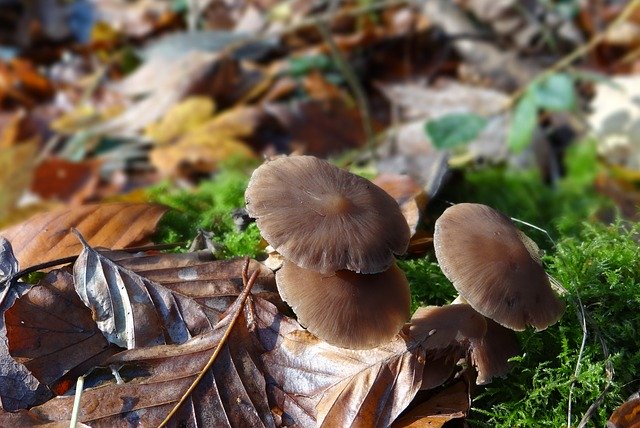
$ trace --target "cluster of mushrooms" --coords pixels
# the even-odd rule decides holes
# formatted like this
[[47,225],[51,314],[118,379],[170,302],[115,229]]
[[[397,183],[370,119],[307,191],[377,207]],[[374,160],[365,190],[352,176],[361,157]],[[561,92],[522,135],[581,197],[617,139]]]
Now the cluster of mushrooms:
[[[291,306],[299,321],[311,333],[333,345],[353,349],[369,349],[392,340],[408,320],[410,307],[409,284],[403,272],[396,266],[394,256],[406,253],[411,233],[396,201],[386,192],[369,181],[312,156],[289,156],[269,160],[254,171],[245,194],[247,212],[255,219],[263,237],[285,260],[275,276],[280,296]],[[460,294],[454,303],[467,303],[487,319],[486,334],[504,335],[500,329],[524,330],[528,324],[541,331],[555,322],[562,316],[564,305],[554,292],[549,279],[542,266],[537,246],[504,215],[486,205],[463,203],[448,208],[436,222],[434,236],[436,258],[444,273]]]

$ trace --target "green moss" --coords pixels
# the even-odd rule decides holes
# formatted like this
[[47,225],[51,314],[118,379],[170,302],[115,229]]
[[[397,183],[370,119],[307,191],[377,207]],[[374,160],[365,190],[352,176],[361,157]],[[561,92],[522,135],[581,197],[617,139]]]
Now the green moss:
[[194,190],[177,189],[167,182],[149,189],[149,196],[151,200],[173,208],[161,219],[156,236],[156,242],[170,243],[175,242],[185,242],[185,249],[200,229],[213,232],[213,239],[218,243],[223,245],[222,257],[243,256],[257,257],[261,253],[260,234],[255,224],[251,224],[245,231],[237,231],[232,215],[235,210],[244,207],[244,192],[253,166],[239,165],[228,165],[219,171],[212,180],[206,181]]
[[410,284],[411,292],[411,310],[412,314],[419,306],[438,305],[444,305],[450,303],[458,293],[446,278],[432,255],[430,255],[425,258],[406,260],[398,260],[398,265],[405,273]]
[[[486,204],[512,217],[535,225],[547,231],[554,240],[564,236],[576,236],[581,230],[583,222],[594,218],[597,212],[612,205],[593,189],[592,183],[599,170],[594,141],[585,141],[572,147],[567,156],[567,175],[553,186],[546,185],[536,170],[514,170],[506,168],[490,168],[463,171],[463,180],[447,190],[442,199],[454,202],[474,202]],[[523,230],[543,248],[550,248],[550,242],[545,235],[534,229],[524,226]]]
[[[569,391],[574,380],[572,415],[572,423],[577,423],[607,385],[607,363],[613,368],[613,379],[602,404],[591,420],[594,426],[604,426],[607,419],[624,398],[637,390],[640,382],[640,319],[637,315],[640,304],[640,263],[638,245],[636,239],[640,230],[639,225],[628,231],[619,224],[610,225],[584,225],[578,236],[562,239],[553,255],[547,258],[549,272],[568,289],[566,312],[559,323],[542,332],[524,332],[520,336],[524,356],[514,359],[514,368],[506,379],[495,381],[482,390],[474,402],[474,420],[480,425],[489,427],[511,427],[564,426],[567,422]],[[587,339],[578,376],[574,378],[583,332],[578,314],[578,301],[583,303],[587,318]]]

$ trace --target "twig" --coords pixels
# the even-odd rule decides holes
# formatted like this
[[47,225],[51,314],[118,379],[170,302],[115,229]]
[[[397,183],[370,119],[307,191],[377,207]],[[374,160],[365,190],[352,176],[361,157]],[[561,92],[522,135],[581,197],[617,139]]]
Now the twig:
[[76,387],[75,395],[72,413],[69,428],[75,428],[77,425],[80,408],[80,404],[81,398],[83,392],[84,384],[84,376],[79,376],[77,380]]
[[247,259],[243,269],[242,276],[244,287],[242,294],[237,298],[238,307],[216,348],[207,363],[191,385],[183,395],[179,401],[158,427],[162,428],[166,426],[170,420],[176,413],[197,387],[202,379],[213,365],[231,333],[235,324],[243,310],[245,302],[259,274],[259,270],[254,271],[250,278],[247,279],[248,273],[249,259]]
[[533,78],[529,84],[523,86],[513,93],[507,102],[500,111],[505,111],[510,109],[515,103],[526,91],[531,84],[537,81],[541,81],[547,78],[553,74],[571,65],[573,61],[592,50],[596,46],[604,39],[611,30],[626,20],[640,5],[640,0],[632,0],[606,29],[592,37],[586,44],[580,46],[573,51]]
[[361,114],[362,124],[366,139],[366,146],[372,150],[375,145],[375,133],[373,129],[370,109],[368,100],[365,92],[359,80],[351,67],[336,44],[326,23],[318,21],[317,28],[330,49],[333,58],[336,64],[352,91]]
[[568,396],[568,403],[567,426],[571,428],[572,410],[572,399],[573,391],[575,387],[575,383],[580,372],[581,362],[586,344],[587,334],[586,318],[585,313],[584,307],[577,292],[575,296],[578,303],[578,315],[581,325],[583,333],[578,358],[577,360],[573,378],[570,388]]

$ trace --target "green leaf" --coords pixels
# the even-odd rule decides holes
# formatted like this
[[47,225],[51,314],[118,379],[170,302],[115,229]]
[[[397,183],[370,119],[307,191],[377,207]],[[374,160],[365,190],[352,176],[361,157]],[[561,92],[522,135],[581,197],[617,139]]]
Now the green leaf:
[[530,87],[528,92],[534,94],[537,106],[544,109],[552,111],[564,111],[571,110],[575,104],[575,92],[573,79],[567,73],[558,73],[550,76],[546,79],[542,81],[533,83]]
[[425,130],[432,141],[434,146],[439,149],[448,149],[466,144],[475,139],[487,124],[486,118],[470,113],[459,113],[457,114],[449,114],[432,121],[428,121],[425,126]]
[[507,139],[508,147],[514,152],[520,152],[530,144],[537,121],[537,100],[535,94],[531,92],[527,92],[518,102],[514,110],[509,129]]

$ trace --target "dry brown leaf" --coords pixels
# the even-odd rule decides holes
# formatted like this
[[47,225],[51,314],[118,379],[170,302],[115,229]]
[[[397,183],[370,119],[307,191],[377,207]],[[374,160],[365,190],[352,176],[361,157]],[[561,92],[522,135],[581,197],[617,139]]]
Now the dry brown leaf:
[[300,327],[298,323],[278,313],[273,306],[261,300],[256,300],[256,316],[260,341],[266,350],[263,359],[269,382],[267,390],[272,408],[281,416],[284,425],[317,426],[388,426],[407,406],[421,387],[424,371],[430,369],[429,361],[437,359],[443,354],[463,357],[466,353],[469,336],[480,337],[484,334],[484,319],[469,307],[450,306],[439,308],[429,308],[416,313],[412,321],[411,336],[398,335],[394,340],[375,349],[361,351],[338,348],[321,341]]
[[[210,253],[164,254],[156,256],[138,257],[127,254],[112,252],[100,253],[89,247],[85,247],[74,265],[75,288],[85,305],[90,308],[99,327],[110,342],[129,349],[145,346],[183,343],[192,337],[207,332],[217,323],[220,316],[231,304],[241,292],[243,287],[242,279],[239,275],[245,261],[241,259],[214,261]],[[276,289],[273,272],[256,261],[250,261],[250,268],[258,274],[253,291],[266,297],[272,297]]]
[[23,223],[1,230],[0,235],[5,237],[11,242],[22,269],[51,260],[79,254],[82,248],[80,243],[69,229],[73,227],[79,230],[91,245],[112,248],[123,248],[146,244],[160,219],[168,208],[159,205],[127,203],[89,205],[59,209],[49,212],[38,214]]
[[82,238],[78,236],[82,241],[83,249],[74,265],[74,283],[76,291],[85,305],[90,308],[97,325],[109,342],[127,349],[165,344],[183,343],[192,337],[210,330],[212,325],[201,307],[193,300],[178,293],[174,293],[167,288],[118,265],[86,244]]
[[391,426],[395,428],[413,428],[426,427],[441,428],[448,422],[452,420],[466,417],[470,407],[469,387],[464,381],[460,380],[434,395],[425,401],[419,404],[404,415]]
[[[217,320],[241,292],[243,287],[242,279],[239,274],[242,270],[245,259],[215,260],[210,250],[184,254],[163,254],[155,256],[133,257],[128,253],[125,258],[113,257],[109,254],[104,254],[111,258],[119,265],[124,268],[132,270],[148,279],[164,286],[175,292],[190,297],[203,307],[211,320]],[[259,296],[277,305],[282,304],[278,294],[273,271],[255,260],[250,260],[249,270],[260,272],[252,289],[252,294]]]
[[637,393],[635,394],[618,407],[613,413],[607,423],[606,428],[636,428],[640,427],[640,398]]
[[[348,106],[342,99],[334,99],[319,101],[314,100],[288,105],[274,105],[269,108],[269,112],[277,118],[290,135],[292,148],[303,153],[322,157],[342,152],[348,149],[362,146],[366,140],[359,111],[353,106]],[[374,128],[379,124],[375,123]]]
[[23,296],[17,300],[13,306],[6,311],[5,316],[9,352],[14,359],[20,362],[42,383],[46,385],[56,394],[62,394],[74,384],[76,377],[101,364],[121,349],[110,345],[97,327],[90,312],[82,303],[75,292],[72,275],[69,271],[57,270],[51,272]]
[[[44,402],[52,397],[52,393],[45,385],[40,383],[23,364],[16,360],[10,355],[6,335],[7,331],[4,320],[4,312],[22,295],[29,289],[29,285],[22,283],[16,283],[0,292],[0,380],[0,404],[5,411],[15,411],[33,406]],[[12,426],[7,423],[0,422],[0,426]],[[0,419],[3,415],[0,411]]]
[[[110,384],[85,390],[80,403],[80,421],[93,426],[128,426],[133,423],[138,426],[157,426],[171,410],[194,380],[218,345],[234,314],[238,311],[242,311],[241,302],[237,301],[229,309],[226,316],[209,333],[196,337],[181,345],[165,345],[122,352],[112,358],[111,363],[125,366],[119,370],[123,377],[131,380],[122,384]],[[241,314],[213,365],[184,404],[170,422],[170,426],[261,427],[271,427],[275,425],[266,397],[265,384],[255,340],[249,331],[247,319]],[[47,421],[69,420],[74,397],[61,397],[31,409],[29,413],[39,419]],[[0,425],[4,425],[6,415],[0,414]]]
[[36,194],[45,199],[51,199],[73,203],[82,203],[92,196],[95,192],[100,178],[99,174],[100,162],[95,160],[91,160],[80,162],[72,162],[61,158],[49,157],[41,162],[36,168],[31,186],[31,190]]
[[18,201],[24,192],[29,187],[32,177],[35,155],[38,149],[38,139],[34,139],[11,147],[0,149],[0,190],[0,220],[9,215],[16,207]]
[[380,187],[393,197],[398,204],[410,228],[413,237],[421,220],[423,212],[427,204],[428,198],[420,184],[408,175],[402,175],[383,173],[374,179],[373,183]]

